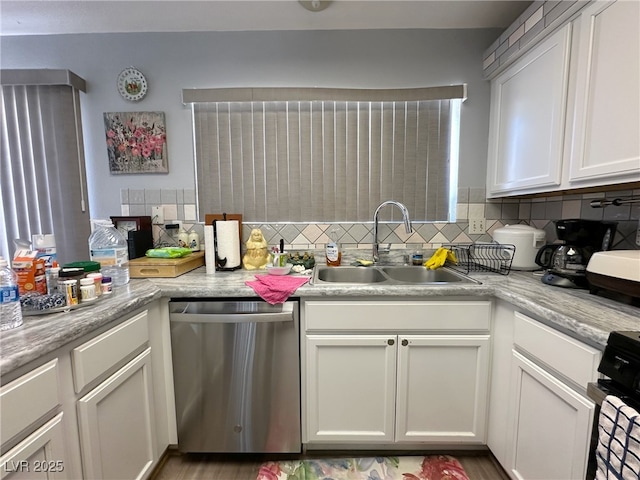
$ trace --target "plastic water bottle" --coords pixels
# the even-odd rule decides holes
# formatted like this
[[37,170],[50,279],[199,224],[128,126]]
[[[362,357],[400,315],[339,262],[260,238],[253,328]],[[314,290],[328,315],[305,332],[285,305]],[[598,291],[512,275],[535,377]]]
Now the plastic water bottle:
[[8,266],[8,262],[4,258],[0,257],[0,331],[14,328],[23,324],[22,313],[19,297],[19,290],[17,276],[13,270]]
[[114,226],[110,220],[91,220],[94,224],[94,230],[88,239],[90,254],[90,259],[100,263],[101,267],[101,273],[112,278],[113,285],[116,287],[125,285],[129,282],[130,276],[129,272],[128,245],[126,240],[123,236]]

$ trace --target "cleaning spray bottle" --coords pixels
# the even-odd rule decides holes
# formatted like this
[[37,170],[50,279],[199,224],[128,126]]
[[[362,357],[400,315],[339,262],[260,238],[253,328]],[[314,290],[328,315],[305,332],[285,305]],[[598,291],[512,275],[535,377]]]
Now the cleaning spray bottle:
[[342,253],[338,241],[338,234],[337,230],[332,230],[329,235],[330,240],[326,246],[326,266],[340,266]]

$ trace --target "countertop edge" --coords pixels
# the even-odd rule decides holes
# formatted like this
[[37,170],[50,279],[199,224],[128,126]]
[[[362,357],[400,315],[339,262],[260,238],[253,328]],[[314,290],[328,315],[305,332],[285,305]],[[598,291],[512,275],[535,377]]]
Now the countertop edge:
[[40,316],[25,316],[22,322],[30,324],[28,329],[20,327],[10,330],[0,332],[0,377],[8,374],[17,369],[83,337],[116,320],[129,314],[162,297],[162,291],[150,282],[132,284],[114,289],[113,297],[100,300],[96,305],[69,312]]
[[[303,299],[321,298],[378,297],[394,298],[483,297],[502,300],[511,304],[514,308],[558,330],[599,349],[604,348],[611,330],[638,330],[640,326],[640,308],[621,304],[592,295],[587,291],[566,290],[545,285],[529,273],[513,272],[508,276],[482,275],[475,277],[481,284],[448,285],[436,286],[315,285],[305,284],[291,296]],[[241,271],[207,277],[204,267],[176,278],[134,279],[126,286],[114,290],[113,298],[106,299],[93,306],[67,313],[24,318],[29,327],[0,332],[0,375],[5,375],[62,347],[158,299],[186,297],[197,298],[211,297],[218,298],[258,298],[257,294],[246,283],[256,273]]]

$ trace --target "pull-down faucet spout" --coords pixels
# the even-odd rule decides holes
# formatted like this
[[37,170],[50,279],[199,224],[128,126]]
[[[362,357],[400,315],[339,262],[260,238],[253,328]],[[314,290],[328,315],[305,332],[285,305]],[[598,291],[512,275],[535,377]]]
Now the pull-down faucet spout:
[[399,208],[402,213],[406,233],[409,234],[413,232],[408,210],[402,203],[391,200],[381,203],[374,212],[373,219],[373,262],[379,262],[379,255],[380,251],[378,241],[378,218],[380,209],[387,205],[393,205]]

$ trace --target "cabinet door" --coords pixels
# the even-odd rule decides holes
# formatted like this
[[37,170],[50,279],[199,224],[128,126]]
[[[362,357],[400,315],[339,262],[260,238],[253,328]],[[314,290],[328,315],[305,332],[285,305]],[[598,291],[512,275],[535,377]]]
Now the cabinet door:
[[511,475],[518,479],[555,480],[585,479],[589,445],[594,409],[594,404],[517,352],[513,351],[512,364],[512,381],[510,415],[511,435],[508,450],[509,467]]
[[513,192],[551,190],[559,187],[561,183],[570,53],[571,25],[567,25],[537,46],[492,81],[487,186],[489,194],[497,195]]
[[580,186],[580,181],[595,179],[602,185],[616,181],[640,181],[640,67],[640,31],[638,24],[640,17],[640,3],[636,1],[618,1],[616,2],[595,2],[583,10],[580,17],[579,57],[576,86],[576,100],[574,132],[570,166],[570,181],[579,183],[571,186]]
[[313,442],[327,442],[356,441],[361,443],[374,442],[382,443],[392,442],[394,433],[396,371],[396,336],[384,335],[306,335],[307,360],[306,369],[307,417],[308,441]]
[[148,474],[150,468],[155,460],[155,438],[151,376],[151,363],[150,348],[146,350],[85,396],[78,401],[78,410],[84,477],[94,479],[139,479]]
[[424,442],[487,443],[485,439],[489,360],[489,335],[462,336],[409,336],[399,336],[396,442]]
[[1,478],[9,480],[30,479],[43,479],[60,480],[69,478],[66,462],[62,422],[63,412],[59,414],[49,421],[10,450],[0,458],[1,472]]

